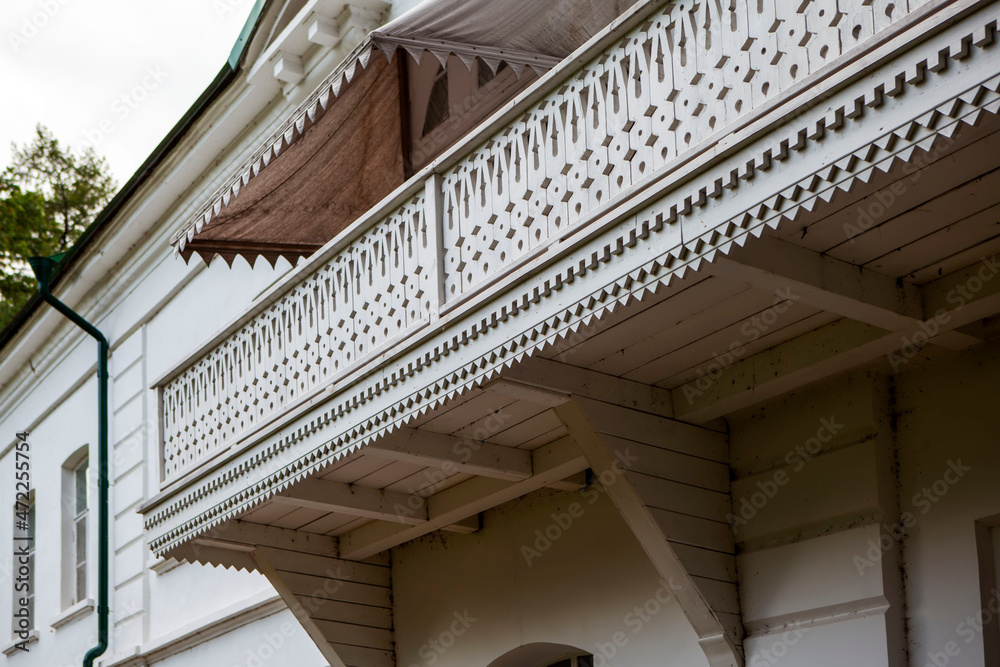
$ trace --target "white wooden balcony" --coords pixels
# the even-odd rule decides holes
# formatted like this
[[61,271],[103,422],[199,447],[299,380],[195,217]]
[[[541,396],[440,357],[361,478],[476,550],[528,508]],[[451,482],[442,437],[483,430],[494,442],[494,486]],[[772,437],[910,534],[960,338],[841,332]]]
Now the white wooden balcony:
[[[687,485],[679,496],[618,498],[619,509],[654,506],[640,539],[663,578],[679,576],[696,592],[680,602],[713,666],[740,664],[742,636],[756,621],[741,615],[733,555],[738,543],[761,546],[768,536],[743,534],[724,523],[729,494],[728,440],[717,418],[914,345],[960,350],[992,336],[981,320],[1000,312],[1000,283],[984,283],[956,306],[954,295],[982,271],[981,257],[1000,251],[990,212],[1000,197],[974,180],[993,168],[1000,104],[997,34],[1000,3],[961,1],[767,0],[763,2],[640,3],[295,269],[234,321],[159,379],[162,462],[161,492],[142,509],[151,548],[158,554],[264,570],[276,582],[286,577],[274,545],[382,569],[382,552],[435,530],[475,531],[475,514],[546,486],[570,489],[584,469],[612,469],[614,448],[599,443],[608,434],[671,449],[688,464],[641,463],[645,471]],[[367,648],[345,664],[393,664],[391,622],[380,615]],[[330,91],[320,88],[262,150],[280,152]],[[202,211],[210,219],[248,178],[240,172]],[[338,628],[305,619],[318,644],[338,645]],[[852,211],[870,211],[873,201],[884,207],[875,229]],[[911,167],[927,175],[918,188],[905,185]],[[498,404],[516,425],[496,422]],[[681,504],[686,523],[670,523]],[[303,593],[287,588],[289,605]]]
[[[250,310],[161,379],[162,485],[167,490],[264,436],[264,431],[349,388],[356,379],[382,377],[333,412],[337,420],[367,398],[465,346],[470,338],[515,316],[537,299],[581,280],[596,264],[633,246],[648,246],[650,255],[668,255],[660,271],[675,270],[746,234],[753,225],[737,218],[711,225],[697,212],[729,202],[754,176],[785,157],[890,101],[908,83],[942,69],[972,47],[961,43],[895,80],[884,81],[847,105],[832,104],[833,80],[845,80],[844,69],[862,64],[865,50],[896,33],[889,29],[951,3],[769,0],[763,3],[648,3],[612,26],[449,153],[419,173],[264,296]],[[804,128],[776,139],[771,150],[753,160],[730,160],[725,175],[674,200],[635,206],[677,189],[678,183],[732,149],[766,113],[791,102]],[[392,362],[455,325],[462,315],[497,298],[501,284],[570,255],[571,241],[608,232],[612,226],[620,233],[597,254],[581,255],[566,270],[537,280],[521,298],[508,301],[478,327],[454,329],[454,336],[397,366]],[[553,330],[572,325],[572,312],[550,323]],[[532,342],[526,339],[513,349],[528,350]],[[781,201],[767,208],[780,213]]]

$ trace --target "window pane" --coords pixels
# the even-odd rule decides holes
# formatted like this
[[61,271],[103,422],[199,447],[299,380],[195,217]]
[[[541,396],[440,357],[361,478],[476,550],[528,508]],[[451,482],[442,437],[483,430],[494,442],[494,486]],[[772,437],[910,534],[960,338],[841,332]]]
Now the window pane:
[[584,656],[579,656],[577,659],[577,663],[578,667],[593,667],[594,663],[593,656],[589,655]]
[[439,72],[433,84],[425,116],[424,125],[422,129],[422,136],[425,136],[449,117],[449,94],[447,74],[444,69],[439,67]]
[[79,514],[87,509],[88,505],[88,479],[89,461],[85,461],[75,470],[76,507],[76,513]]
[[76,563],[79,564],[86,561],[86,546],[87,542],[86,535],[86,517],[82,517],[76,521],[76,532],[75,536],[76,548]]
[[75,594],[76,596],[74,602],[78,602],[82,600],[86,597],[86,566],[85,564],[78,567],[76,571],[76,589]]

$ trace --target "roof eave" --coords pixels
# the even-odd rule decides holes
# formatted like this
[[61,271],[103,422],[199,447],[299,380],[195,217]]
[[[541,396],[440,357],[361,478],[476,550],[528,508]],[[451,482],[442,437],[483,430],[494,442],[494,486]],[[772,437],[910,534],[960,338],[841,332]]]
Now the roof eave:
[[[108,204],[102,209],[69,250],[57,267],[51,283],[52,288],[57,287],[61,278],[83,253],[106,226],[126,205],[211,105],[234,80],[242,67],[244,58],[262,17],[264,8],[271,0],[257,0],[225,64],[209,85]],[[4,350],[31,317],[42,301],[36,292],[16,314],[10,323],[0,331],[0,353]]]

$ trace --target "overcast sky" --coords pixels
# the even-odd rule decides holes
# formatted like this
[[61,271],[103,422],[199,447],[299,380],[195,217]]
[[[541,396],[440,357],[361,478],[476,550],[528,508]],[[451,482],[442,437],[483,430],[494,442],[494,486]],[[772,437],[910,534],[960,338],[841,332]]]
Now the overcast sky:
[[171,0],[165,3],[146,0],[1,0],[0,11],[0,166],[9,163],[11,141],[21,144],[30,139],[37,122],[48,126],[58,139],[76,149],[90,145],[108,161],[119,186],[123,185],[223,67],[255,0]]

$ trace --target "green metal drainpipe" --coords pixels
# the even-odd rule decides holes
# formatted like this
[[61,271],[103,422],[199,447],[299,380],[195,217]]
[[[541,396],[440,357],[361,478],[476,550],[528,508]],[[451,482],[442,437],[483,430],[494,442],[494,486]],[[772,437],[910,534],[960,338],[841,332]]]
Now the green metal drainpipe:
[[28,260],[36,276],[40,297],[98,341],[98,409],[99,413],[98,432],[98,534],[99,547],[98,570],[98,644],[88,651],[83,660],[83,667],[93,667],[94,661],[108,649],[109,613],[108,587],[109,579],[109,523],[108,426],[108,368],[109,346],[107,339],[99,330],[51,294],[49,286],[54,270],[64,255],[60,254],[49,257],[33,257]]

